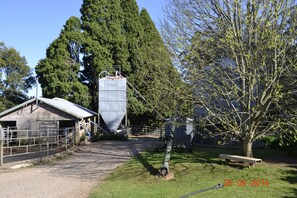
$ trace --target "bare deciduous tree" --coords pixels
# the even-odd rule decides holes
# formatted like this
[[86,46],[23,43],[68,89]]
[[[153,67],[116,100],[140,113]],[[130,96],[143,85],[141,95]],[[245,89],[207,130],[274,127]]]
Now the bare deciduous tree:
[[296,18],[292,17],[296,14],[296,1],[292,0],[170,0],[165,9],[166,16],[162,26],[163,34],[165,41],[173,53],[180,69],[184,74],[185,79],[192,84],[195,94],[189,93],[189,97],[200,106],[200,123],[204,123],[204,126],[209,126],[216,132],[222,135],[237,137],[243,144],[243,155],[252,157],[252,143],[259,137],[268,132],[275,132],[280,125],[279,119],[273,116],[275,107],[280,106],[279,102],[285,94],[283,87],[282,79],[289,70],[296,68],[296,52]]

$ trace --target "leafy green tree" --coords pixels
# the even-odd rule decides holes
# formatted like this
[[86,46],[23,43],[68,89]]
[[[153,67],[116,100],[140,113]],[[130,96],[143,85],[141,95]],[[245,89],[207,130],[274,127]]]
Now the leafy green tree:
[[[283,106],[280,101],[287,93],[282,88],[282,81],[286,72],[296,67],[296,58],[288,54],[296,43],[296,22],[289,24],[290,17],[296,10],[296,1],[290,0],[269,0],[265,1],[257,0],[203,0],[199,1],[181,0],[172,0],[167,7],[167,21],[163,25],[165,39],[176,59],[184,70],[188,81],[192,83],[196,93],[190,92],[188,97],[197,96],[193,100],[200,108],[200,121],[207,129],[211,128],[224,137],[236,137],[243,142],[243,155],[250,157],[253,156],[252,145],[255,140],[269,132],[274,132],[281,126],[272,109],[276,106]],[[295,48],[293,54],[297,53]]]
[[46,58],[40,61],[36,67],[36,72],[39,78],[40,83],[43,91],[43,96],[51,98],[56,97],[60,97],[76,103],[80,104],[84,106],[89,106],[88,88],[79,81],[80,73],[80,54],[81,46],[83,39],[81,31],[80,19],[76,17],[70,17],[67,21],[65,25],[58,38],[52,42],[47,50],[46,54]]
[[[279,131],[278,136],[279,137],[281,146],[287,151],[288,151],[290,155],[296,155],[297,145],[297,129],[296,125],[297,121],[297,91],[296,93],[297,87],[297,65],[295,61],[295,64],[286,71],[281,79],[281,89],[280,93],[282,93],[282,97],[279,102],[280,103],[276,105],[271,110],[278,121],[279,121],[280,125],[277,130]],[[294,29],[295,39],[295,45],[291,46],[287,52],[288,60],[289,65],[291,60],[297,60],[297,11],[292,12],[287,25],[291,27],[287,30]]]
[[16,51],[16,49],[6,47],[4,43],[0,41],[0,97],[1,95],[0,104],[0,111],[5,110],[13,106],[21,103],[27,100],[28,98],[26,94],[30,88],[34,85],[35,82],[30,68],[27,64],[25,57],[22,57],[19,52]]

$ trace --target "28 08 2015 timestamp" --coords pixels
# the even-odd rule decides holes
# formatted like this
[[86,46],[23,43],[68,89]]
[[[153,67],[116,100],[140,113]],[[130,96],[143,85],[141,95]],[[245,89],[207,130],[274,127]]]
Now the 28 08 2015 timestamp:
[[225,179],[224,182],[224,186],[226,187],[230,186],[247,187],[268,187],[269,185],[269,181],[266,179],[253,179],[251,180],[239,179],[235,181],[234,181],[230,179]]

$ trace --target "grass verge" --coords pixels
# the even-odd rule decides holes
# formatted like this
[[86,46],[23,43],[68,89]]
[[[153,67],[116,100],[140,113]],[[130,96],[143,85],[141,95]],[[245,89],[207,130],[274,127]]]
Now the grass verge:
[[[163,152],[146,152],[142,153],[131,160],[124,165],[118,168],[106,179],[95,188],[90,195],[91,198],[110,197],[145,198],[158,197],[163,198],[179,197],[191,192],[211,187],[219,183],[226,184],[223,188],[206,191],[190,197],[242,197],[246,198],[251,197],[297,197],[297,166],[288,167],[283,165],[266,163],[258,164],[255,167],[249,168],[243,165],[228,165],[223,160],[218,158],[219,153],[234,154],[240,154],[240,150],[234,149],[200,148],[196,148],[192,154],[175,151],[171,154],[170,171],[175,177],[171,180],[155,177],[161,164],[163,159]],[[257,158],[271,157],[284,153],[279,153],[275,150],[269,150],[261,149],[254,151]]]

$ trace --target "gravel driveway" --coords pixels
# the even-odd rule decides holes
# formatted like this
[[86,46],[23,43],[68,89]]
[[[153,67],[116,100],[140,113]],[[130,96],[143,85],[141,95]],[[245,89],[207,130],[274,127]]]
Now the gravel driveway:
[[85,198],[95,186],[112,172],[112,170],[125,162],[142,150],[147,150],[156,148],[159,140],[155,138],[143,137],[139,137],[126,141],[104,141],[93,143],[79,147],[76,152],[65,159],[48,164],[14,170],[10,169],[0,169],[0,198],[13,198],[33,197],[40,198],[62,198],[74,197],[77,198]]

